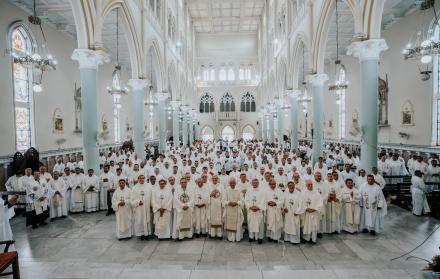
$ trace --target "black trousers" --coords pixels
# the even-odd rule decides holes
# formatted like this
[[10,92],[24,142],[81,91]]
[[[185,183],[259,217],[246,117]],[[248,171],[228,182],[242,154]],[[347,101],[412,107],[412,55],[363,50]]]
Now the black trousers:
[[28,226],[32,225],[32,226],[43,223],[48,217],[49,219],[49,210],[46,210],[41,213],[42,214],[36,215],[36,210],[34,210],[26,212],[26,226]]

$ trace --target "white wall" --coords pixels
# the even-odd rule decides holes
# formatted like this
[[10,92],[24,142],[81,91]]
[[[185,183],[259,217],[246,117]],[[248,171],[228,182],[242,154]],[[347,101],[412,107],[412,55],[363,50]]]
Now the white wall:
[[[389,85],[388,106],[388,117],[389,127],[380,127],[378,136],[381,143],[397,143],[423,145],[430,145],[432,121],[432,103],[433,75],[429,81],[421,81],[417,62],[403,59],[402,50],[415,30],[420,27],[421,22],[428,22],[432,19],[431,14],[425,15],[418,11],[400,20],[382,33],[382,37],[386,40],[389,49],[381,54],[380,65],[380,78],[385,79],[388,74]],[[341,62],[345,65],[349,87],[346,91],[346,139],[360,140],[359,136],[355,137],[349,134],[352,115],[356,109],[359,114],[362,106],[360,99],[359,64],[358,59],[351,57],[343,57]],[[338,114],[335,95],[331,92],[325,92],[325,108],[326,124],[331,116],[334,124],[331,134],[326,133],[325,138],[338,138]],[[415,125],[408,127],[401,126],[401,117],[402,105],[408,100],[413,104]],[[330,80],[334,79],[334,65],[330,66],[326,72],[330,74]],[[411,135],[408,140],[399,136],[399,131]]]
[[[61,137],[67,140],[60,148],[77,147],[82,146],[82,135],[73,133],[75,127],[74,108],[74,85],[80,86],[78,63],[70,58],[77,44],[74,40],[48,26],[44,25],[45,34],[52,53],[59,63],[56,71],[44,73],[43,82],[44,92],[34,94],[35,146],[41,151],[57,149],[56,140]],[[14,113],[13,104],[13,85],[11,63],[11,58],[6,55],[0,55],[0,86],[1,90],[0,97],[0,130],[5,132],[0,134],[0,155],[6,155],[15,153]],[[113,126],[113,111],[112,98],[106,91],[106,86],[110,84],[113,65],[109,64],[99,67],[97,91],[98,95],[98,120],[102,119],[104,113],[109,125],[110,133],[109,138],[101,143],[114,143]],[[18,19],[27,22],[27,14],[5,1],[0,1],[0,46],[2,53],[8,48],[7,35],[11,24]],[[130,97],[122,97],[121,122],[122,139],[125,139],[125,128],[126,116],[131,123],[131,116],[128,112],[131,106]],[[64,134],[54,134],[52,125],[53,113],[56,108],[61,109],[64,119]],[[127,77],[131,73],[124,73],[125,83]]]

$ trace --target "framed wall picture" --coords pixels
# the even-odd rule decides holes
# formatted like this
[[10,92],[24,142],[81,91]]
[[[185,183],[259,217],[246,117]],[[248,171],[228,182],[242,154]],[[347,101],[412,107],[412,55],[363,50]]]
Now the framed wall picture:
[[58,108],[56,108],[53,115],[53,133],[59,134],[64,133],[64,123],[62,113],[60,109]]
[[405,127],[414,126],[414,112],[412,104],[408,99],[404,104],[403,103],[401,114],[401,126]]

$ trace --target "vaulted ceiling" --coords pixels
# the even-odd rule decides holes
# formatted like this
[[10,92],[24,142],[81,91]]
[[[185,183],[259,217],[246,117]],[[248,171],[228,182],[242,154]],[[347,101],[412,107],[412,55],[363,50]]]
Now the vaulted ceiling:
[[265,5],[263,0],[189,0],[188,5],[196,32],[205,32],[209,33],[220,32],[257,32],[261,15]]

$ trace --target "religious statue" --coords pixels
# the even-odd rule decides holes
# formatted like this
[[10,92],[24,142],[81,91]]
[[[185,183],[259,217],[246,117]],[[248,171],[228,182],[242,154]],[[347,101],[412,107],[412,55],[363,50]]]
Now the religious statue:
[[386,79],[384,80],[379,77],[378,80],[379,80],[378,85],[378,124],[381,125],[388,125],[388,94],[389,90],[388,83],[388,77],[386,74]]
[[82,109],[81,96],[81,87],[79,88],[76,87],[76,82],[75,84],[74,96],[75,106],[75,128],[74,132],[77,133],[81,133],[82,131],[82,123],[81,114]]

